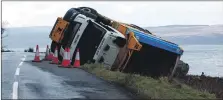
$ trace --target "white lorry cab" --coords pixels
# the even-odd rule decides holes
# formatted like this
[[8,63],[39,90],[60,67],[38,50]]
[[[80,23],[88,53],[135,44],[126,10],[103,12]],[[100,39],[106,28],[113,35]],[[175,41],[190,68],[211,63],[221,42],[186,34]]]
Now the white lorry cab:
[[69,47],[70,49],[71,65],[74,62],[77,49],[81,50],[80,51],[80,64],[82,65],[86,63],[101,63],[111,67],[116,58],[118,54],[120,48],[121,48],[125,45],[126,41],[125,36],[121,33],[109,26],[105,25],[104,24],[95,22],[94,19],[89,18],[82,14],[74,13],[73,14],[74,18],[70,25],[72,25],[72,28],[66,30],[65,34],[69,34],[69,35],[61,41],[65,41],[62,45],[60,49],[60,55],[62,56],[64,52],[65,47]]

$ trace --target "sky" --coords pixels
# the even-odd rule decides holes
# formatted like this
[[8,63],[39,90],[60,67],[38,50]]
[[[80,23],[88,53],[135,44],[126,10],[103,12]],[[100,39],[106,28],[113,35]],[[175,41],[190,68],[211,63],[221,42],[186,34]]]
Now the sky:
[[73,7],[82,7],[80,6],[90,7],[96,9],[99,13],[112,19],[126,23],[131,23],[143,27],[163,26],[168,25],[208,25],[223,24],[223,1],[163,1],[62,1],[6,1],[2,1],[2,20],[8,23],[5,27],[18,27],[41,26],[53,26],[55,22],[57,17],[63,17],[67,10]]

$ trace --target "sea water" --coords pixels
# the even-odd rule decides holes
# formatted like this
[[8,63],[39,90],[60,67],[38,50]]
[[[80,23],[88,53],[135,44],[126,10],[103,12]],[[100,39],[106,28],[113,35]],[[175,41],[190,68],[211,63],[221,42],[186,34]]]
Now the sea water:
[[[9,48],[9,50],[12,50],[16,52],[23,52],[28,49],[30,48]],[[46,52],[46,47],[42,46],[40,47],[39,45],[39,52]],[[36,47],[31,47],[34,49],[34,53],[36,51]]]
[[190,65],[190,68],[188,74],[197,75],[201,75],[201,74],[203,71],[205,75],[212,76],[223,77],[223,45],[181,45],[181,46],[184,50],[184,52],[181,58],[181,60],[182,60]]

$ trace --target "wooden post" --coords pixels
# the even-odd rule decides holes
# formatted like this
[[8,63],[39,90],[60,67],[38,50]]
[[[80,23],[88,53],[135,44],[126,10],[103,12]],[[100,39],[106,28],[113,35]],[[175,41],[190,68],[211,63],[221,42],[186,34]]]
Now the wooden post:
[[177,56],[174,68],[172,71],[171,75],[169,77],[169,81],[172,81],[174,75],[177,68],[178,63],[180,59],[180,55],[178,56]]

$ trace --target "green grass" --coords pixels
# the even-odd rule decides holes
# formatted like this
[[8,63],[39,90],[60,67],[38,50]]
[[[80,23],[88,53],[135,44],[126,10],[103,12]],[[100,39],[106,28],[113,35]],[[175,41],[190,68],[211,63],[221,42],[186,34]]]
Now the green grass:
[[214,94],[211,94],[207,92],[203,92],[193,89],[187,85],[181,84],[181,86],[176,86],[176,84],[170,83],[168,81],[167,77],[162,77],[158,79],[154,79],[150,77],[140,76],[141,75],[123,73],[116,71],[112,71],[108,70],[101,65],[84,65],[82,68],[87,71],[95,75],[104,79],[104,80],[119,84],[130,90],[136,94],[136,96],[143,98],[162,99],[214,99],[216,98]]

